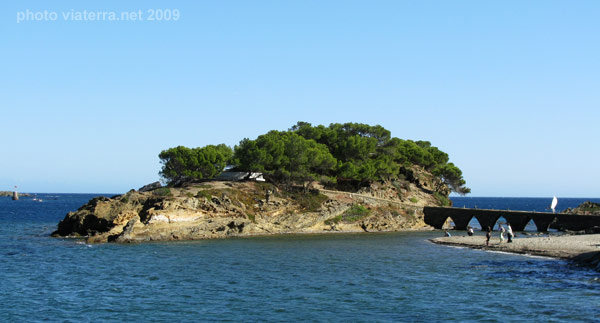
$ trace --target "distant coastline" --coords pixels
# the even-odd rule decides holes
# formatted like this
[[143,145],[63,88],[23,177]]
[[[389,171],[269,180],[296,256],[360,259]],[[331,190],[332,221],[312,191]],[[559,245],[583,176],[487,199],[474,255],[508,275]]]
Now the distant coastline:
[[[12,197],[13,195],[13,191],[0,191],[0,197]],[[27,193],[20,193],[19,191],[19,197],[28,197],[32,196],[31,194]]]

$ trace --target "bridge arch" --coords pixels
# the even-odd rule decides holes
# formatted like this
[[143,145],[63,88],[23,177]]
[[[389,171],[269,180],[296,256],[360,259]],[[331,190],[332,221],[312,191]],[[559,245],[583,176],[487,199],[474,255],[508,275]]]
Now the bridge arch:
[[494,227],[491,228],[495,231],[498,231],[501,224],[506,230],[506,225],[509,221],[501,215],[501,217],[500,215],[494,224]]
[[518,215],[505,213],[503,216],[511,226],[514,232],[515,231],[525,231],[525,228],[527,225],[531,220],[530,216],[524,215]]
[[469,226],[473,228],[475,230],[482,230],[483,228],[476,217],[474,215],[469,222]]
[[549,213],[530,212],[518,211],[489,210],[458,208],[436,207],[424,207],[424,218],[425,222],[437,229],[441,229],[448,218],[451,218],[455,224],[455,229],[460,230],[465,230],[473,217],[477,220],[481,226],[482,231],[487,231],[487,227],[494,228],[498,219],[502,217],[511,224],[513,231],[523,231],[530,220],[532,220],[538,231],[543,232],[548,231],[550,226],[556,218],[555,214]]
[[441,229],[454,229],[455,225],[455,223],[452,217],[447,217],[444,222]]
[[466,230],[472,217],[473,216],[466,215],[468,216],[461,216],[455,215],[451,217],[448,217],[448,219],[452,219],[454,223],[454,229],[457,230]]
[[585,230],[596,226],[600,226],[600,216],[588,215],[561,214],[543,213],[539,212],[490,210],[443,207],[431,207],[427,206],[423,208],[424,219],[425,223],[432,226],[437,229],[441,229],[448,218],[452,218],[456,229],[463,230],[467,227],[470,221],[474,218],[479,222],[483,231],[487,230],[487,227],[493,228],[499,218],[502,217],[510,223],[513,231],[523,231],[531,220],[539,232],[547,232],[553,223],[558,228],[565,230]]
[[555,215],[553,214],[543,214],[539,213],[541,214],[531,214],[530,216],[534,223],[536,227],[538,232],[547,232],[550,226],[555,220]]
[[487,231],[489,226],[493,231],[493,229],[495,224],[500,216],[496,214],[483,213],[475,215],[481,226],[481,230],[483,231]]

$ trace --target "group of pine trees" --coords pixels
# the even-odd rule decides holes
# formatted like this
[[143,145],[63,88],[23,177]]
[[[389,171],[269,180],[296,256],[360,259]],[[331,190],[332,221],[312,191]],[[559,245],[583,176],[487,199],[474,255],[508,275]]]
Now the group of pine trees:
[[159,155],[162,165],[160,174],[166,182],[171,184],[200,179],[210,179],[219,175],[227,165],[239,171],[261,172],[274,181],[287,184],[302,183],[317,181],[334,183],[339,179],[352,180],[364,184],[376,181],[392,180],[401,176],[413,165],[419,165],[439,178],[453,191],[463,194],[470,192],[459,168],[449,161],[448,155],[426,141],[404,140],[391,136],[391,132],[379,125],[373,126],[357,123],[331,124],[327,127],[322,125],[314,126],[305,122],[299,122],[287,131],[273,130],[253,140],[246,138],[232,149],[224,144],[193,148],[180,146],[162,151]]

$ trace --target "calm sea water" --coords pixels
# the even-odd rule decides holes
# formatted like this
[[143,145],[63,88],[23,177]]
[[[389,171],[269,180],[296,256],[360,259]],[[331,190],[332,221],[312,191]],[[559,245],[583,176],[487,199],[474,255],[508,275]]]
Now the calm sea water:
[[[0,321],[59,321],[63,322],[96,321],[330,321],[428,322],[441,321],[597,321],[600,316],[600,274],[559,260],[446,247],[432,244],[427,239],[440,236],[440,232],[311,235],[241,238],[221,240],[118,245],[114,244],[89,245],[77,240],[52,238],[48,236],[66,212],[75,210],[93,195],[39,194],[42,204],[26,197],[17,202],[0,197]],[[453,198],[457,206],[521,209],[528,205],[547,205],[549,201],[532,199],[515,200],[483,198]]]
[[[551,212],[550,205],[553,197],[543,198],[528,198],[506,197],[452,197],[453,205],[455,207],[460,207],[486,209],[513,210],[524,211],[547,212]],[[600,198],[565,198],[559,197],[556,211],[559,212],[569,208],[574,208],[586,201],[590,201],[600,203]]]

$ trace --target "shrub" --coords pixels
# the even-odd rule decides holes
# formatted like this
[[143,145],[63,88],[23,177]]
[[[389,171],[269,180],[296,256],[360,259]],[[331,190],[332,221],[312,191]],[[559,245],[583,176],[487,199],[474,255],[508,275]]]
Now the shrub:
[[162,187],[152,191],[152,193],[153,195],[158,196],[173,196],[172,192],[171,192],[170,188],[166,187]]
[[327,225],[337,224],[338,223],[342,221],[342,216],[340,215],[337,216],[329,219],[323,222]]
[[342,218],[344,222],[354,222],[359,220],[369,215],[371,211],[363,206],[358,204],[354,204],[343,214]]
[[437,200],[441,206],[451,206],[451,201],[445,196],[435,191],[434,196]]
[[126,195],[123,195],[120,199],[121,202],[126,204],[127,203],[129,202],[129,194],[124,194]]
[[204,190],[200,190],[202,191],[198,191],[196,195],[197,198],[205,198],[209,200],[211,200],[212,196],[213,195],[209,192],[211,191]]
[[[398,191],[405,190],[409,190],[410,188],[410,183],[407,181],[403,179],[400,179],[393,181],[392,184]],[[404,177],[404,175],[401,174],[399,175]]]
[[299,191],[295,192],[285,192],[286,197],[291,198],[303,211],[310,212],[314,212],[318,210],[321,206],[328,198],[326,195],[322,194],[316,190],[312,190],[308,192]]

